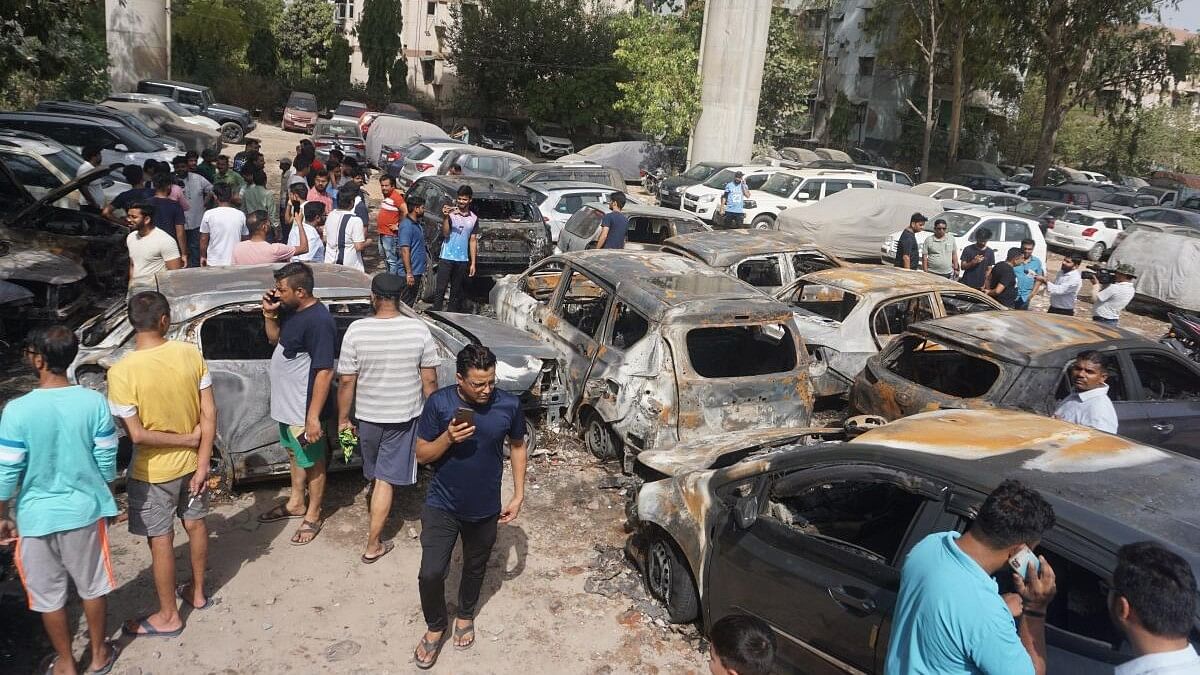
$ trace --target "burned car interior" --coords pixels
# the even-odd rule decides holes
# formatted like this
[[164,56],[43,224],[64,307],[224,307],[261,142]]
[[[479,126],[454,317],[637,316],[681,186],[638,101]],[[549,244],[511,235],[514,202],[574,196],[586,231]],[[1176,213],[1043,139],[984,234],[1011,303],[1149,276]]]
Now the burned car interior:
[[704,378],[736,378],[788,372],[796,367],[795,340],[787,326],[780,324],[764,324],[762,325],[694,328],[688,331],[686,341],[690,363],[695,372]]
[[900,347],[894,350],[884,359],[888,369],[906,380],[949,396],[961,398],[972,398],[982,396],[990,390],[1000,376],[1000,368],[990,361],[947,347],[932,340],[910,335],[903,337]]
[[799,309],[811,312],[824,318],[839,322],[844,320],[858,304],[860,298],[851,292],[829,285],[799,281],[795,291],[788,300],[789,304]]

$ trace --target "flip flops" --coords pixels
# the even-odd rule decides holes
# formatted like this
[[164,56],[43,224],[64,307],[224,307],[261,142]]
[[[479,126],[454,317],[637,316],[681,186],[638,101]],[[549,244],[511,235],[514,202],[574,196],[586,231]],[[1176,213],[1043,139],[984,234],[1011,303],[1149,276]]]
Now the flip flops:
[[177,586],[175,590],[177,597],[195,610],[204,610],[209,608],[213,605],[213,601],[210,597],[206,597],[203,605],[198,606],[194,604],[190,598],[191,594],[185,594],[183,591],[191,585],[187,583],[184,583]]
[[[459,651],[464,651],[471,648],[475,642],[475,629],[473,621],[468,625],[464,627],[459,627],[457,620],[454,623],[453,632],[454,648]],[[469,634],[471,637],[471,641],[464,645],[459,644],[459,639]]]
[[395,548],[395,544],[392,540],[382,541],[383,548],[382,552],[375,556],[368,556],[364,553],[361,557],[361,561],[365,564],[373,564],[392,551]]
[[106,644],[109,648],[109,657],[105,664],[99,669],[95,670],[90,670],[84,671],[85,675],[106,675],[110,673],[121,650],[120,646],[117,642],[111,641],[106,641]]
[[130,630],[127,622],[122,629],[124,634],[134,638],[139,637],[174,638],[179,636],[183,630],[182,626],[176,630],[170,631],[161,631],[152,626],[148,621],[149,615],[136,620],[136,625],[142,630]]
[[260,523],[268,523],[292,519],[302,518],[306,515],[303,513],[298,515],[292,514],[286,510],[286,503],[282,503],[259,515],[257,519]]
[[443,630],[441,635],[435,640],[431,641],[426,639],[425,633],[423,633],[420,642],[420,647],[423,648],[427,655],[431,655],[430,661],[426,662],[422,661],[419,656],[418,650],[414,650],[413,656],[415,665],[420,669],[425,670],[431,669],[436,663],[447,636],[447,631]]
[[[303,519],[302,522],[293,536],[290,543],[294,546],[301,546],[306,545],[312,542],[320,532],[322,527],[321,523],[314,523]],[[311,537],[306,541],[302,541],[298,540],[298,536],[302,534],[311,534]]]

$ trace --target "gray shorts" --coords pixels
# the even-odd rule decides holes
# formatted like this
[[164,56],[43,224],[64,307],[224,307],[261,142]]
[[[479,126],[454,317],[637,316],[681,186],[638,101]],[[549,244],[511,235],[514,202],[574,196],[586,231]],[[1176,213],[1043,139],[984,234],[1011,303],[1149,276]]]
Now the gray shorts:
[[377,423],[359,420],[357,427],[363,460],[363,475],[368,480],[382,480],[392,485],[403,486],[416,484],[417,464],[415,457],[415,446],[417,418],[401,423]]
[[129,505],[129,530],[131,534],[150,537],[163,536],[173,531],[174,524],[173,520],[176,516],[183,520],[200,520],[207,514],[208,492],[207,488],[193,499],[188,492],[188,486],[193,474],[188,474],[177,479],[162,483],[149,483],[130,478],[126,487]]
[[21,536],[17,544],[14,559],[27,593],[30,610],[44,613],[53,612],[65,607],[68,594],[68,579],[73,582],[80,597],[85,600],[101,597],[112,591],[116,584],[112,570],[107,533],[107,519],[102,518],[94,524],[80,528],[39,536]]

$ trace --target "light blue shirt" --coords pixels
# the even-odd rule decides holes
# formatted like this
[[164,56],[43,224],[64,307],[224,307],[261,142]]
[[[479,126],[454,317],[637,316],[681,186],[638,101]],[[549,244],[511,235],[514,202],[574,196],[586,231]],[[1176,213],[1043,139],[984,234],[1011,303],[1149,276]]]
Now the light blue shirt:
[[463,216],[457,209],[450,213],[450,232],[443,243],[440,254],[440,258],[447,261],[464,262],[469,262],[469,241],[477,226],[478,218],[473,212]]
[[744,191],[744,183],[736,183],[731,181],[725,185],[726,213],[743,213],[745,196]]
[[1020,641],[1015,623],[994,579],[957,546],[958,532],[932,533],[912,548],[902,568],[900,593],[897,601],[885,667],[886,675],[978,675],[1032,675],[1035,671],[1030,657]]
[[1036,281],[1034,275],[1044,275],[1044,267],[1041,260],[1036,256],[1031,256],[1030,260],[1020,265],[1013,266],[1017,282],[1018,299],[1022,302],[1026,302],[1029,300]]

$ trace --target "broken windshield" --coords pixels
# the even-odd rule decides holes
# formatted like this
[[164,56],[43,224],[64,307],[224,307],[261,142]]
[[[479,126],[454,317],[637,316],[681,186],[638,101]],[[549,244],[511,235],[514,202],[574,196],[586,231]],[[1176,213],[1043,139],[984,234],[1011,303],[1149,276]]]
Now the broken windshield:
[[789,372],[797,366],[796,342],[789,328],[783,324],[753,325],[697,328],[688,331],[686,340],[688,353],[692,368],[699,375],[706,378],[725,378],[746,377]]

